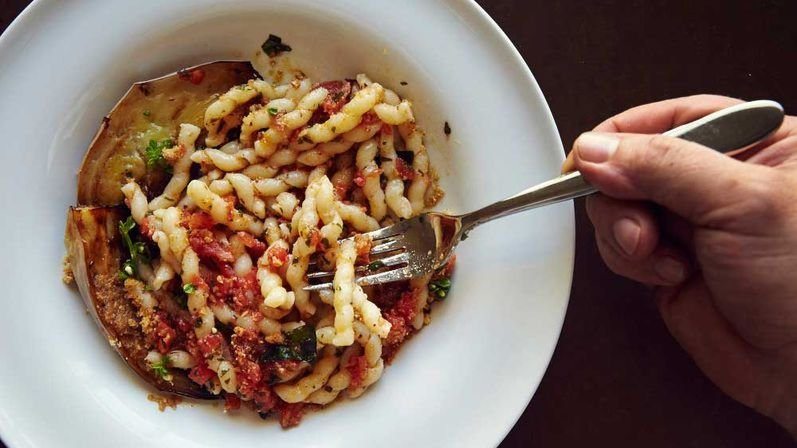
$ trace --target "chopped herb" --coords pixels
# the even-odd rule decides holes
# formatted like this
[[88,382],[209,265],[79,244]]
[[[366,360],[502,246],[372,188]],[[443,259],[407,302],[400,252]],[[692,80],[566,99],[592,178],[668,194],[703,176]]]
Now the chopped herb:
[[149,110],[145,110],[144,112],[143,110],[143,116],[145,117],[149,117],[151,116],[151,112]]
[[167,162],[163,155],[163,150],[174,146],[174,142],[170,139],[166,139],[158,141],[154,140],[149,140],[148,146],[145,149],[145,155],[148,168],[159,168],[171,173],[172,167]]
[[270,57],[274,57],[278,55],[283,52],[289,52],[293,49],[286,44],[283,43],[281,37],[271,34],[270,33],[267,39],[261,46],[261,49]]
[[334,125],[331,129],[331,130],[333,133],[337,131],[335,130],[337,130],[335,126]]
[[197,287],[192,283],[188,283],[183,286],[183,291],[187,294],[193,294],[197,289]]
[[168,369],[170,362],[168,356],[163,356],[161,360],[155,363],[149,364],[152,371],[162,379],[167,379],[171,376]]
[[437,280],[430,282],[429,287],[429,291],[436,295],[440,299],[444,299],[448,294],[450,290],[451,286],[451,282],[450,278],[444,277]]
[[286,360],[297,360],[312,363],[317,359],[315,327],[306,324],[284,334],[285,344],[273,345],[268,346],[261,358],[263,362]]
[[405,86],[409,84],[405,81],[401,81],[400,84],[403,86]]
[[119,273],[119,277],[123,280],[127,278],[137,276],[137,269],[139,262],[148,260],[149,256],[147,246],[142,242],[134,242],[131,233],[136,226],[136,222],[129,216],[126,220],[119,222],[119,231],[125,246],[128,250],[130,257],[123,263],[122,268]]
[[381,260],[377,260],[368,264],[367,269],[370,271],[375,271],[385,266],[385,263]]
[[448,136],[451,134],[451,129],[449,123],[446,121],[444,124],[444,129],[443,127],[444,133],[447,137]]
[[132,260],[128,259],[123,264],[122,268],[119,272],[120,279],[124,280],[131,277],[135,275],[136,271],[132,263]]
[[277,115],[278,111],[279,110],[275,107],[270,107],[272,108],[268,108],[267,110],[269,114],[269,115],[273,116]]

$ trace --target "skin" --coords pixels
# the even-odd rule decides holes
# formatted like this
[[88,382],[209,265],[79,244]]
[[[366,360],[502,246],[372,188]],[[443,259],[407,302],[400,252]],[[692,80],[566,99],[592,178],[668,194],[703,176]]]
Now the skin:
[[737,160],[696,144],[657,134],[741,101],[732,98],[704,95],[662,101],[634,108],[611,118],[577,139],[563,170],[577,169],[602,192],[587,199],[587,207],[601,255],[613,272],[654,287],[659,311],[670,332],[701,369],[723,391],[740,402],[774,419],[797,437],[797,117],[787,117],[778,132],[748,153],[745,161]]

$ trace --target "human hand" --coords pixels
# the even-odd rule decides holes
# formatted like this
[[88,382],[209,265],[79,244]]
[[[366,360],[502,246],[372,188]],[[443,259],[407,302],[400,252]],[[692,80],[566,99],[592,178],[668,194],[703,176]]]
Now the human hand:
[[656,301],[668,329],[706,375],[729,396],[771,417],[797,436],[797,246],[797,117],[787,117],[779,131],[760,145],[744,163],[702,146],[677,139],[654,135],[741,101],[729,98],[704,95],[669,100],[633,108],[610,119],[577,139],[563,170],[578,169],[601,193],[587,199],[587,212],[594,225],[597,243],[604,261],[615,273],[656,287]]

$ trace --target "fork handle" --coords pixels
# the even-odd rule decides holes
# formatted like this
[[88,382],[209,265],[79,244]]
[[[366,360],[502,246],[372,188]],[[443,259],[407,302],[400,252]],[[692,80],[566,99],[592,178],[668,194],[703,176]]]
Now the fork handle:
[[[766,100],[759,100],[744,103],[719,110],[702,118],[667,131],[663,135],[695,142],[729,155],[735,155],[757,144],[775,131],[781,126],[784,116],[782,107],[777,102]],[[578,171],[574,171],[534,186],[511,197],[462,216],[462,231],[466,232],[474,227],[497,218],[534,208],[576,198],[594,193],[598,190],[588,183]]]

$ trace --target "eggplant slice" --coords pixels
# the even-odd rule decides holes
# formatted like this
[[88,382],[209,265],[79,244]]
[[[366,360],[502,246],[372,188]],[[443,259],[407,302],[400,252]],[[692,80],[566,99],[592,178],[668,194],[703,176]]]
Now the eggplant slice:
[[123,284],[118,275],[123,255],[123,247],[118,230],[119,221],[125,219],[128,213],[123,207],[72,207],[68,212],[66,234],[67,255],[74,278],[86,306],[110,344],[136,373],[149,383],[161,391],[193,398],[208,399],[218,398],[188,378],[184,371],[171,368],[172,383],[162,379],[149,368],[145,358],[149,350],[145,341],[145,336],[139,325],[135,306],[126,296]]
[[146,167],[145,149],[150,140],[176,139],[180,123],[191,123],[202,128],[205,109],[218,95],[257,76],[251,64],[245,61],[219,61],[184,69],[167,76],[134,84],[103,120],[99,130],[85,155],[78,177],[78,205],[111,206],[122,204],[124,198],[119,188],[130,179],[136,179],[146,193],[160,193],[170,177],[165,171]]
[[119,274],[124,254],[117,224],[130,214],[123,205],[123,196],[120,189],[129,179],[135,179],[151,197],[160,193],[170,177],[165,171],[146,166],[145,149],[150,140],[176,139],[180,123],[190,123],[202,127],[205,109],[218,95],[257,76],[250,63],[242,61],[219,61],[193,67],[159,78],[134,84],[103,121],[84,158],[78,177],[78,207],[73,207],[68,211],[65,241],[69,263],[76,283],[85,304],[97,324],[116,351],[137,374],[160,391],[198,399],[215,399],[219,398],[189,379],[185,371],[171,368],[172,382],[162,379],[149,368],[145,359],[149,350],[134,305],[127,296]]

